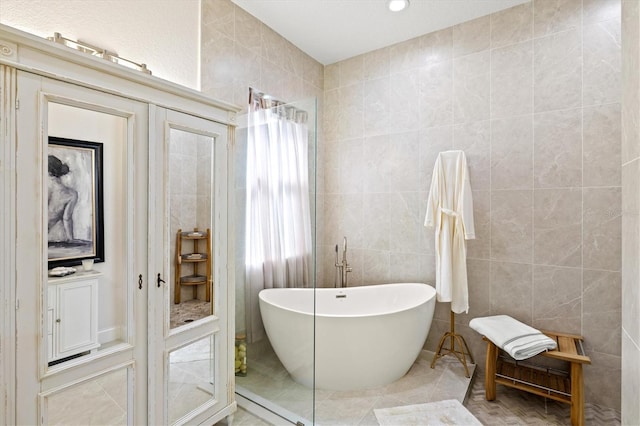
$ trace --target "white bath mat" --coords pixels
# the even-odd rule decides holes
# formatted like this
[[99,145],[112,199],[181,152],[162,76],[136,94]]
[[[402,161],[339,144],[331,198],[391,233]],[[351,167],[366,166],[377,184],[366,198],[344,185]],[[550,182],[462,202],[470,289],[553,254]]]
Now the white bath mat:
[[422,426],[441,426],[448,425],[467,426],[482,425],[459,401],[454,399],[429,403],[403,406],[379,409],[374,409],[374,413],[378,422],[382,426],[403,426],[407,425]]

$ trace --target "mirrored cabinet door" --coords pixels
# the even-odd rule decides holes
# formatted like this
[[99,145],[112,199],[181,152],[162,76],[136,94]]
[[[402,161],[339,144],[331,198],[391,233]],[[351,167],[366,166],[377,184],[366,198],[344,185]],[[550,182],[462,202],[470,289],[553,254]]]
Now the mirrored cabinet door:
[[[16,252],[19,284],[15,292],[21,308],[16,311],[17,354],[16,419],[19,424],[40,424],[59,417],[66,407],[77,420],[101,408],[84,404],[68,405],[69,396],[96,390],[96,395],[118,394],[119,413],[109,420],[121,424],[146,423],[146,388],[134,389],[134,383],[145,383],[147,366],[146,287],[138,287],[137,270],[146,270],[147,252],[142,240],[130,236],[147,234],[147,175],[139,173],[147,169],[148,108],[147,104],[24,72],[18,72],[17,83],[21,106],[17,119],[20,152],[17,157],[17,227],[20,231]],[[40,338],[20,338],[34,335]]]
[[154,348],[150,348],[150,362],[153,377],[156,406],[151,410],[152,422],[167,424],[193,423],[222,406],[227,397],[228,381],[227,331],[228,323],[226,318],[227,278],[227,169],[229,144],[226,125],[159,107],[154,109],[156,126],[150,168],[150,176],[153,212],[149,219],[152,231],[150,272],[157,278],[156,287],[150,291],[150,302],[155,308],[155,316],[150,320],[153,325]]

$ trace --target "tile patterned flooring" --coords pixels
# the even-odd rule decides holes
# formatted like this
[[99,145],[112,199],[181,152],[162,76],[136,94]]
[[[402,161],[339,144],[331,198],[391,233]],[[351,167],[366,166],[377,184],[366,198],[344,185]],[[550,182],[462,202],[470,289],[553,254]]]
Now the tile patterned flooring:
[[[423,351],[407,374],[396,382],[381,387],[359,391],[334,391],[318,390],[315,394],[315,425],[378,425],[373,409],[423,403],[449,399],[456,399],[463,403],[471,380],[465,377],[462,365],[454,357],[446,357],[439,360],[434,369],[430,368],[432,353]],[[313,416],[313,393],[308,389],[294,382],[285,371],[272,352],[257,359],[248,359],[249,371],[247,377],[236,377],[237,385],[274,402],[279,406],[291,412],[299,414],[301,418],[311,420]],[[471,372],[476,367],[472,365]]]
[[[485,401],[483,376],[475,378],[472,388],[464,405],[471,412],[485,425],[570,425],[570,412],[569,405],[549,400],[524,392],[498,385],[497,390],[497,397],[495,401]],[[620,412],[588,403],[585,406],[585,425],[601,426],[608,425],[614,426],[621,424]]]
[[172,329],[193,321],[203,318],[210,314],[210,303],[196,299],[183,301],[179,304],[170,303],[170,328]]
[[[570,406],[498,385],[498,400],[490,402],[485,400],[482,372],[472,380],[466,379],[461,364],[450,355],[437,361],[435,369],[429,368],[433,353],[424,351],[405,377],[389,385],[374,389],[350,392],[320,391],[316,392],[316,411],[315,424],[321,425],[366,426],[378,426],[373,409],[422,403],[448,399],[458,399],[485,425],[570,425]],[[308,419],[312,419],[311,394],[306,388],[293,382],[274,356],[263,356],[261,360],[249,359],[249,374],[245,377],[237,377],[237,384],[264,396],[290,411],[301,414]],[[615,410],[602,408],[592,404],[585,404],[585,419],[587,425],[621,425],[620,413]],[[234,425],[267,425],[271,424],[240,408],[234,417]]]

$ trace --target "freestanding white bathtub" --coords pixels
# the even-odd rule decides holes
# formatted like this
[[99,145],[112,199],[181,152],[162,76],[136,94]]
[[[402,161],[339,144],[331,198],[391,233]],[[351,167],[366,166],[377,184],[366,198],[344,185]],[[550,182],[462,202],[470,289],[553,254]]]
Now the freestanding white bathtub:
[[[262,318],[269,340],[279,359],[295,381],[306,386],[329,390],[354,390],[371,388],[388,384],[404,376],[417,358],[427,337],[433,317],[435,304],[435,289],[429,285],[418,283],[400,283],[344,288],[319,288],[315,290],[315,343],[314,338],[314,289],[265,289],[260,292],[259,301]],[[314,379],[314,342],[315,346],[315,384]]]

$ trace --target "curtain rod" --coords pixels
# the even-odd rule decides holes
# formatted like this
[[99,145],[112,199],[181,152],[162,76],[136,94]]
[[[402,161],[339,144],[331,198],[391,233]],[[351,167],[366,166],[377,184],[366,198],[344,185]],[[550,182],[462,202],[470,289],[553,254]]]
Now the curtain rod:
[[249,107],[255,110],[264,109],[272,109],[280,115],[298,122],[306,122],[308,118],[308,114],[307,111],[300,109],[283,101],[250,87],[249,102]]

